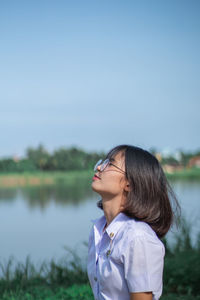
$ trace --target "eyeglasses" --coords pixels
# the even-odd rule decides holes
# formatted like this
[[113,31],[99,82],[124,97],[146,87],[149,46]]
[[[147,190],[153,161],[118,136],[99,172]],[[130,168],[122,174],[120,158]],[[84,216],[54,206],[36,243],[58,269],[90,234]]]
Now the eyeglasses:
[[118,169],[123,173],[125,174],[126,172],[121,169],[112,163],[111,163],[109,159],[107,159],[103,161],[101,158],[96,164],[94,167],[94,171],[97,171],[98,166],[100,166],[100,172],[103,172],[109,164],[110,165],[111,165]]

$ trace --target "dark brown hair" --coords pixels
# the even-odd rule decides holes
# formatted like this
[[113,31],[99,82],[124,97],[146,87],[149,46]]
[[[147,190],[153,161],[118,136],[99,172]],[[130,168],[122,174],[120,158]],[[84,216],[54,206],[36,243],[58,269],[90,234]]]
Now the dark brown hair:
[[[125,158],[125,167],[126,177],[130,185],[130,192],[127,192],[126,206],[123,211],[126,215],[138,220],[148,223],[160,239],[167,233],[176,217],[177,213],[177,220],[180,213],[180,207],[173,191],[169,184],[158,160],[149,152],[138,147],[127,145],[119,145],[109,151],[106,158],[114,157],[117,153],[122,152]],[[102,199],[98,203],[99,208],[103,208],[102,203]]]

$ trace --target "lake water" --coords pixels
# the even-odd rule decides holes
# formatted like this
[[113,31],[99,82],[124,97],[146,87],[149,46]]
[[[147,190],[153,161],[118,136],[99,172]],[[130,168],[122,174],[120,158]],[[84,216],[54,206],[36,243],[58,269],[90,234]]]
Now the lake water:
[[[87,250],[83,243],[87,242],[90,229],[92,224],[91,220],[97,218],[102,215],[102,211],[95,206],[99,196],[86,187],[80,191],[72,190],[69,187],[61,186],[41,187],[0,189],[0,237],[1,241],[0,254],[0,261],[7,261],[12,254],[18,261],[24,262],[28,254],[34,262],[42,262],[43,260],[58,259],[68,254],[64,247],[69,247],[84,256]],[[194,242],[200,227],[199,217],[200,213],[200,182],[182,181],[177,181],[172,183],[182,208],[182,212],[186,218],[192,225],[192,237]]]

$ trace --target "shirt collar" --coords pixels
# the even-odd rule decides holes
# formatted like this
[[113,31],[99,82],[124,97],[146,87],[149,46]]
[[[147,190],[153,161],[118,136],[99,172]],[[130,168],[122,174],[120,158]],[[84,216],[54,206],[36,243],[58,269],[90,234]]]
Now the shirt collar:
[[106,231],[109,237],[113,240],[115,237],[117,233],[126,220],[131,219],[123,213],[119,213],[112,221],[106,229]]
[[92,221],[94,225],[94,226],[97,230],[100,236],[101,236],[101,235],[103,231],[104,226],[105,228],[106,223],[106,219],[104,215],[103,216],[97,219],[93,220]]
[[[114,239],[114,238],[121,227],[126,220],[131,219],[123,213],[119,213],[112,221],[106,229],[107,230],[105,230],[110,238],[110,239]],[[104,227],[106,223],[106,219],[104,215],[98,219],[91,221],[95,224],[94,225],[98,231],[101,236]]]

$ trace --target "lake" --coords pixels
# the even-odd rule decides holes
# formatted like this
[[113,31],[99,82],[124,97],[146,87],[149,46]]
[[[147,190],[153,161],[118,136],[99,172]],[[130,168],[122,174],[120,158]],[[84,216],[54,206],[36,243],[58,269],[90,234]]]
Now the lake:
[[[56,260],[62,257],[68,253],[64,247],[68,247],[84,257],[86,255],[87,249],[83,242],[87,242],[92,220],[102,215],[102,211],[96,206],[99,196],[93,192],[87,186],[79,190],[74,188],[70,188],[63,185],[57,186],[47,186],[19,188],[0,188],[0,234],[1,238],[0,257],[0,261],[7,261],[12,254],[18,261],[24,262],[28,254],[33,262],[41,262],[53,258]],[[172,185],[181,205],[182,211],[189,223],[192,223],[192,238],[194,243],[198,232],[200,231],[199,221],[200,207],[200,181],[173,181]],[[168,238],[172,237],[172,233],[169,233]]]

